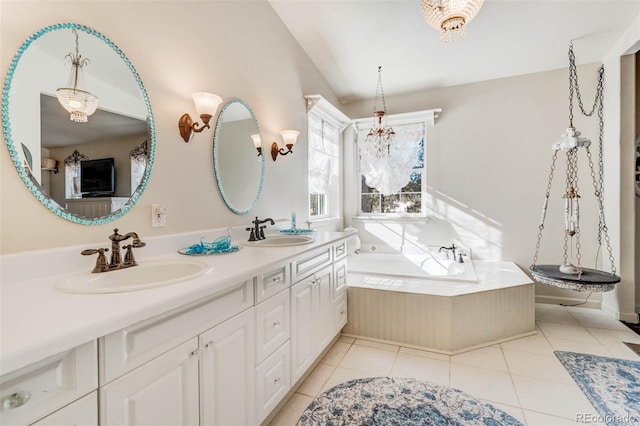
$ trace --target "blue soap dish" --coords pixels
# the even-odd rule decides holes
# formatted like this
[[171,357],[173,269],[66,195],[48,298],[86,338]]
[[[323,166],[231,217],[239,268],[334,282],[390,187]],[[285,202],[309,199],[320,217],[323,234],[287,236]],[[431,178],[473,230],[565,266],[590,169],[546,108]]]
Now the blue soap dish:
[[200,242],[192,245],[186,248],[179,249],[177,253],[187,255],[209,255],[233,253],[239,250],[240,246],[232,246],[231,244],[230,229],[227,230],[227,235],[218,238],[212,242],[206,242],[201,238]]
[[294,235],[308,234],[316,231],[312,229],[299,228],[295,228],[297,229],[281,229],[279,232],[283,234]]
[[239,251],[241,247],[236,245],[237,246],[231,246],[225,249],[214,250],[212,249],[207,249],[200,251],[192,249],[193,246],[187,248],[179,249],[178,252],[179,254],[195,256],[217,255],[233,253]]

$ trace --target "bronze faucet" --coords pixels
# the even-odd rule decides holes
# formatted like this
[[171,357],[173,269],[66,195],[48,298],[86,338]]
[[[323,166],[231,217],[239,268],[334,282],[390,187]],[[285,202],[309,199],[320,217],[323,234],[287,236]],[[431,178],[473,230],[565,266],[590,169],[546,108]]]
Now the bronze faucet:
[[[134,232],[130,232],[126,234],[122,235],[118,233],[118,228],[115,228],[113,234],[108,238],[112,241],[111,248],[111,258],[108,265],[104,253],[110,250],[108,248],[92,249],[82,250],[81,255],[90,255],[98,253],[98,257],[94,268],[93,273],[110,271],[134,266],[138,266],[133,254],[132,248],[137,248],[144,247],[146,244],[140,240],[139,236]],[[123,247],[127,250],[124,257],[124,261],[121,260],[120,246],[120,242],[130,238],[133,239],[132,243]]]
[[250,231],[249,241],[254,241],[263,240],[266,238],[264,234],[264,228],[266,228],[266,225],[260,226],[262,224],[268,222],[272,225],[276,225],[272,218],[268,218],[260,221],[256,215],[254,222],[253,220],[254,228],[246,228],[247,231]]

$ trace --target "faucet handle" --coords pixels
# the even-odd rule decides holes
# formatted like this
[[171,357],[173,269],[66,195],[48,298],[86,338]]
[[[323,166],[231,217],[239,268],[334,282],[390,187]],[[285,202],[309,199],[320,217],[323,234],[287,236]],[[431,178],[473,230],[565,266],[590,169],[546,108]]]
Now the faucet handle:
[[247,228],[244,230],[249,231],[250,231],[250,236],[248,241],[256,241],[256,238],[254,228]]
[[103,272],[108,270],[108,265],[106,257],[104,253],[110,250],[107,248],[100,248],[98,249],[86,249],[80,252],[83,255],[92,255],[98,253],[98,255],[94,269],[93,268],[92,273]]
[[141,245],[130,244],[122,247],[126,249],[126,253],[125,254],[123,263],[123,267],[136,266],[137,266],[137,262],[135,260],[133,253],[132,248],[137,247],[142,247],[146,244],[145,243],[141,243],[143,244]]

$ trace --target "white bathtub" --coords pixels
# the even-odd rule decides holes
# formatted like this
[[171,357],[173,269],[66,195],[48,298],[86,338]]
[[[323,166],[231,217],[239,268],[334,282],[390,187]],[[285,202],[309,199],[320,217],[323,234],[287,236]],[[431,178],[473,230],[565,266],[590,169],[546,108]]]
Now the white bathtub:
[[355,274],[393,277],[444,281],[477,282],[476,274],[472,262],[468,261],[461,263],[448,259],[442,255],[428,253],[420,255],[414,254],[361,252],[360,254],[349,256],[347,267],[349,274]]
[[517,338],[535,334],[535,298],[533,281],[513,262],[467,261],[461,264],[445,259],[428,258],[401,254],[365,252],[347,257],[347,282],[348,286],[347,309],[348,321],[342,331],[343,335],[385,343],[430,350],[451,355]]

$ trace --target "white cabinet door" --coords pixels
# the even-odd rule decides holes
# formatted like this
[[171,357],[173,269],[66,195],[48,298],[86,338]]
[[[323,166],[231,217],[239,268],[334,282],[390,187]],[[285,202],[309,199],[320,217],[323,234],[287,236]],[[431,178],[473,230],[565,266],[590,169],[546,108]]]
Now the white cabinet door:
[[298,380],[315,359],[315,355],[313,333],[313,328],[314,284],[315,278],[312,276],[295,285],[290,288],[291,295],[290,299],[291,305],[291,382],[294,383]]
[[255,329],[254,309],[249,309],[224,322],[200,335],[200,346],[202,350],[201,369],[201,391],[202,425],[222,425],[226,426],[255,424]]
[[101,425],[127,425],[131,426],[151,425],[156,426],[199,425],[198,390],[198,342],[196,337],[123,376],[100,389],[100,405]]
[[332,294],[333,276],[333,270],[331,265],[322,269],[315,274],[314,295],[314,314],[313,318],[314,332],[314,358],[330,343],[334,335],[335,311]]
[[74,426],[98,426],[98,407],[97,390],[68,405],[48,416],[33,424],[32,426],[59,426],[63,425]]
[[333,274],[333,269],[331,265],[325,267],[291,287],[291,346],[292,350],[291,359],[291,376],[292,384],[296,382],[330,342],[335,333],[335,310],[332,296]]

